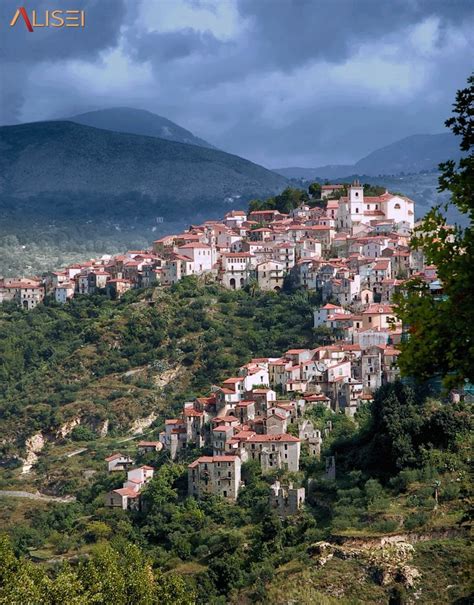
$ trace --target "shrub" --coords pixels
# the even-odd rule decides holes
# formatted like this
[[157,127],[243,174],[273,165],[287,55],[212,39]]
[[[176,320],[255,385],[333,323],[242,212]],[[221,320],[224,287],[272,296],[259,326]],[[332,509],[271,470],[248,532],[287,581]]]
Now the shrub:
[[111,534],[112,531],[109,525],[101,521],[91,521],[86,527],[85,537],[88,542],[96,542],[107,539]]
[[83,426],[76,426],[71,433],[71,439],[74,441],[92,441],[96,439],[96,435],[90,428]]
[[412,513],[405,519],[404,523],[404,527],[408,530],[415,529],[426,525],[429,520],[429,516],[426,512],[420,511],[418,512]]
[[408,490],[409,485],[417,481],[418,475],[418,471],[410,469],[406,469],[401,471],[396,476],[391,478],[390,482],[390,486],[394,488],[398,492],[404,492]]
[[455,500],[459,497],[460,493],[460,485],[455,482],[450,482],[443,486],[441,492],[440,497],[442,501],[448,501]]
[[372,528],[376,531],[382,533],[390,533],[395,531],[398,527],[398,521],[391,519],[382,519],[373,524]]

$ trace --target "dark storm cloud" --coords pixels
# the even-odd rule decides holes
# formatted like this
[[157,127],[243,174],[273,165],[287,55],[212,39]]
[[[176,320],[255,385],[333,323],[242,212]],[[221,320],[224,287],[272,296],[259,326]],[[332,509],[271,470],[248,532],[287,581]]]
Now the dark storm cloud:
[[209,32],[199,32],[191,28],[185,28],[184,30],[175,32],[166,32],[162,33],[152,32],[142,37],[128,37],[128,44],[131,55],[135,60],[142,61],[151,59],[161,65],[165,62],[181,59],[195,55],[203,56],[211,55],[219,50],[220,42]]
[[189,27],[176,32],[153,32],[135,37],[132,33],[128,38],[131,53],[141,60],[151,60],[158,70],[164,61],[195,55],[204,60],[202,66],[195,69],[194,74],[210,85],[234,80],[251,73],[265,72],[271,69],[290,71],[311,61],[322,60],[337,63],[344,61],[363,44],[402,30],[430,17],[440,18],[440,42],[443,28],[450,24],[459,24],[474,14],[474,1],[466,0],[237,0],[239,15],[250,22],[250,29],[237,42],[222,42],[207,32],[203,34]]
[[[13,28],[8,26],[20,3],[14,0],[0,2],[0,123],[12,123],[18,121],[25,105],[33,105],[36,99],[28,99],[26,93],[27,82],[32,79],[42,80],[42,62],[56,63],[59,67],[67,59],[95,61],[101,51],[117,45],[120,29],[127,11],[126,0],[70,0],[52,4],[50,0],[35,1],[34,7],[41,22],[45,10],[57,8],[66,9],[80,9],[85,11],[87,28],[35,28],[33,33],[29,32],[21,17]],[[30,19],[32,15],[30,6],[26,6]]]
[[[227,150],[268,165],[349,162],[381,145],[415,132],[440,132],[456,90],[462,85],[472,67],[472,39],[474,28],[474,1],[465,0],[55,0],[54,8],[85,8],[88,17],[86,30],[36,30],[32,35],[20,24],[13,28],[6,26],[18,4],[16,0],[0,2],[0,119],[1,123],[66,116],[93,109],[122,105],[136,106],[162,114]],[[51,0],[38,0],[34,7],[39,11],[51,7]]]
[[309,0],[239,0],[238,4],[240,15],[253,20],[255,27],[253,36],[260,50],[259,58],[285,69],[290,69],[316,57],[333,62],[339,62],[347,58],[354,49],[363,43],[414,24],[431,16],[437,16],[445,23],[458,23],[473,12],[473,3],[469,0],[327,0],[320,1]]

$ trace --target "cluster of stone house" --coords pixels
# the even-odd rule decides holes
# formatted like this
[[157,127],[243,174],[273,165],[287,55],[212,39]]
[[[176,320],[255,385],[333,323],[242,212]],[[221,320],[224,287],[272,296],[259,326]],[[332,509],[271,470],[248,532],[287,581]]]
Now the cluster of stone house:
[[30,310],[49,293],[62,304],[77,294],[91,294],[104,290],[112,297],[119,297],[129,289],[172,284],[186,276],[208,274],[228,288],[238,289],[255,282],[263,290],[281,290],[286,275],[291,275],[297,284],[308,289],[321,289],[325,299],[360,308],[372,302],[388,303],[396,287],[409,276],[418,275],[430,283],[437,279],[424,264],[420,253],[409,249],[408,242],[414,223],[414,204],[409,198],[387,192],[380,196],[364,196],[364,189],[356,180],[348,189],[348,194],[337,199],[330,198],[343,189],[343,185],[326,185],[321,189],[326,208],[303,205],[286,214],[273,210],[259,210],[248,213],[238,210],[229,211],[221,221],[215,220],[192,226],[185,232],[162,237],[148,250],[133,250],[122,254],[71,265],[61,270],[48,273],[41,278],[4,280],[0,282],[0,300],[15,300]]
[[[127,472],[127,477],[122,487],[108,492],[105,497],[105,506],[113,508],[120,508],[124,510],[139,510],[141,507],[141,493],[143,489],[153,477],[154,473],[154,468],[147,465],[143,465],[139,467],[133,468],[134,460],[128,455],[117,452],[104,459],[107,464],[107,469],[109,473],[120,472]],[[143,454],[160,451],[163,447],[160,441],[140,441],[137,445],[137,450],[138,454]]]
[[15,302],[20,306],[27,310],[31,310],[44,300],[45,292],[45,288],[41,279],[13,278],[0,279],[0,303],[10,301]]
[[106,495],[105,502],[106,506],[114,508],[117,507],[126,510],[139,510],[141,502],[140,496],[142,490],[153,477],[154,469],[150,466],[144,465],[140,467],[131,469],[127,471],[127,478],[124,482],[122,488],[116,489],[111,491]]
[[[178,417],[167,419],[160,435],[160,441],[173,459],[186,447],[207,447],[213,453],[197,458],[188,468],[188,490],[190,495],[200,497],[205,494],[213,494],[235,501],[241,485],[241,464],[250,460],[257,460],[263,472],[279,469],[295,472],[299,470],[301,444],[306,442],[310,456],[320,456],[322,439],[332,428],[330,421],[322,434],[303,413],[314,405],[322,405],[333,411],[343,410],[352,416],[361,404],[372,399],[372,393],[380,384],[394,380],[397,376],[396,363],[397,351],[390,345],[371,345],[366,348],[343,341],[313,349],[290,349],[278,358],[255,358],[240,368],[236,375],[227,379],[220,385],[213,386],[209,395],[185,403]],[[304,503],[304,489],[274,484],[272,504],[283,512],[294,511],[294,503]],[[370,309],[379,322],[381,309]],[[391,313],[387,306],[383,313]],[[323,318],[326,310],[321,309]]]

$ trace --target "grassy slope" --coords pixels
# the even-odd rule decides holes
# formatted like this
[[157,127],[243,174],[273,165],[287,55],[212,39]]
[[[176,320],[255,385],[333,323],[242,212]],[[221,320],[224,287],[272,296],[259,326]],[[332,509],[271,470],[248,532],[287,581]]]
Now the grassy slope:
[[13,307],[0,309],[0,350],[4,363],[1,370],[0,408],[3,414],[2,426],[7,434],[18,439],[11,445],[12,453],[33,431],[54,428],[79,413],[97,423],[108,417],[117,434],[126,429],[133,420],[154,411],[165,413],[181,406],[184,398],[207,393],[211,385],[228,376],[253,356],[278,355],[291,346],[313,345],[311,305],[306,295],[281,296],[261,293],[252,298],[247,293],[229,292],[215,286],[203,287],[194,279],[169,290],[131,293],[121,301],[108,301],[102,297],[78,299],[65,306],[43,306],[28,314]]

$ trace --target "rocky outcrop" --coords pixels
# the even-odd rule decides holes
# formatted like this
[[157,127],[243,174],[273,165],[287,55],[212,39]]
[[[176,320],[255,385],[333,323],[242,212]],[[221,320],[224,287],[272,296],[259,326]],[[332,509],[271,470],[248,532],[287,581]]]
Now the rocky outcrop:
[[135,420],[132,424],[129,431],[131,434],[138,435],[143,433],[144,429],[148,428],[157,418],[157,413],[153,412],[146,417],[139,419]]
[[421,575],[417,568],[411,565],[414,552],[414,546],[407,541],[397,540],[383,542],[379,538],[377,543],[369,539],[364,545],[361,538],[357,546],[346,544],[342,545],[326,542],[319,542],[311,546],[308,550],[309,554],[315,558],[320,566],[325,566],[332,558],[347,559],[356,559],[363,564],[372,580],[381,586],[386,586],[395,582],[403,584],[407,588],[413,588],[420,579]]
[[97,432],[100,437],[104,437],[107,436],[109,427],[109,421],[110,420],[106,419],[97,427]]
[[44,448],[46,441],[44,435],[40,432],[39,432],[26,439],[25,444],[26,456],[22,460],[23,464],[22,469],[22,475],[30,472],[34,464],[37,462],[38,458],[37,454]]
[[377,548],[404,543],[415,544],[418,542],[441,539],[447,539],[460,536],[465,534],[464,528],[447,528],[445,529],[439,529],[423,532],[410,532],[369,537],[359,537],[335,535],[331,536],[331,543],[349,548]]
[[168,369],[162,372],[153,379],[157,387],[162,388],[166,386],[177,378],[181,370],[179,366],[174,368]]
[[66,422],[57,429],[54,436],[58,439],[65,438],[72,432],[75,427],[81,424],[81,417],[75,417],[70,420]]
[[406,542],[398,542],[388,546],[373,550],[368,552],[368,564],[369,572],[375,582],[382,586],[386,586],[396,582],[403,584],[407,588],[412,588],[421,576],[420,572],[414,567],[409,565],[414,553],[414,547],[410,544]]

